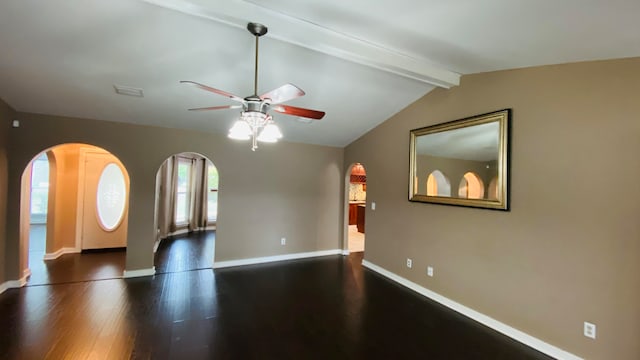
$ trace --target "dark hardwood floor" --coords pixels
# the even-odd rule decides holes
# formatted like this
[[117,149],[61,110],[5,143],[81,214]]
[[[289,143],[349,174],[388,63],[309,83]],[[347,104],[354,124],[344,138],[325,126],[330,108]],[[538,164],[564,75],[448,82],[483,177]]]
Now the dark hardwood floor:
[[184,271],[210,268],[213,266],[215,239],[215,230],[207,230],[188,234],[172,236],[162,240],[155,254],[154,262],[156,273],[163,273]]
[[550,359],[541,354],[361,267],[362,252],[348,256],[335,256],[222,269],[169,272],[152,277],[79,282],[11,289],[0,296],[0,319],[4,329],[0,341],[0,359],[325,359]]
[[92,252],[80,254],[65,254],[54,260],[42,260],[45,253],[45,236],[46,232],[45,225],[31,225],[29,236],[29,267],[32,273],[27,282],[27,286],[73,282],[121,278],[125,268],[126,254],[122,249],[102,252]]
[[[27,281],[27,286],[120,278],[125,270],[126,252],[122,249],[97,252],[87,252],[80,254],[66,254],[54,260],[42,260],[45,253],[45,225],[30,225],[29,265],[32,274]],[[169,237],[162,241],[155,255],[155,261],[156,273],[176,272],[211,268],[213,264],[215,237],[215,231],[211,230]]]

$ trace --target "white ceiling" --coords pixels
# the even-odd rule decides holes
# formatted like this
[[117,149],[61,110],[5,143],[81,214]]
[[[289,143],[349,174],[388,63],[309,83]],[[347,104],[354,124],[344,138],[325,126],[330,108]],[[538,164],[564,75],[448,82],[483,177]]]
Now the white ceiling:
[[[261,39],[259,94],[291,81],[308,94],[286,104],[326,111],[325,119],[305,124],[288,115],[273,114],[288,141],[343,147],[436,87],[456,86],[460,74],[575,61],[640,56],[640,1],[550,0],[495,0],[475,1],[399,0],[387,2],[323,0],[230,0],[214,2],[206,0],[50,0],[9,0],[0,2],[0,97],[19,111],[81,117],[225,133],[239,113],[235,110],[193,113],[186,108],[230,104],[231,100],[178,83],[180,79],[197,81],[244,97],[252,93],[253,69],[253,38],[243,27],[250,21],[264,22],[270,33]],[[114,94],[113,84],[144,88],[144,99]]]

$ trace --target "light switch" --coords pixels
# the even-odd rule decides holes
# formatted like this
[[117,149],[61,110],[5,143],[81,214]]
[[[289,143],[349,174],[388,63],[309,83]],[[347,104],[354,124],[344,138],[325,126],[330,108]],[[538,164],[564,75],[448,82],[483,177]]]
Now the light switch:
[[377,203],[373,202],[371,204],[371,209],[374,210],[376,209],[376,204]]
[[20,125],[20,121],[18,120],[13,120],[12,125],[14,128],[18,128]]

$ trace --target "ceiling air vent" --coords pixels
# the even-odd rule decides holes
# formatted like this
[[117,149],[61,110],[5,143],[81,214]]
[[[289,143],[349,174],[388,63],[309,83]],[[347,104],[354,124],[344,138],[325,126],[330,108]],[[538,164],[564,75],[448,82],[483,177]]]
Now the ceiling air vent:
[[131,87],[128,86],[114,85],[115,92],[118,94],[137,97],[144,97],[143,90],[144,89]]

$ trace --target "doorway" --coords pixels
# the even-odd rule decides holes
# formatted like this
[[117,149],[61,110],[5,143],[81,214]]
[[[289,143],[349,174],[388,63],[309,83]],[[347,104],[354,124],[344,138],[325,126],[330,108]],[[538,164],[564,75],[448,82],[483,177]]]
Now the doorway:
[[[37,285],[121,277],[124,271],[127,227],[129,179],[128,174],[120,160],[106,150],[87,144],[70,143],[55,146],[40,153],[26,166],[22,176],[20,218],[21,264],[24,274],[30,276],[26,285]],[[94,255],[86,256],[89,252],[98,252]]]
[[367,188],[366,177],[366,172],[362,163],[355,163],[349,168],[347,199],[348,204],[347,241],[347,249],[349,253],[360,252],[364,252],[365,248],[365,227],[366,195]]
[[156,273],[161,273],[185,271],[208,268],[213,266],[215,251],[215,232],[218,214],[218,197],[219,175],[216,167],[211,160],[200,154],[188,152],[171,155],[159,168],[156,177],[156,190],[155,215],[154,220],[156,232],[156,242],[154,248],[154,264]]
[[46,233],[48,206],[49,180],[49,160],[46,153],[42,152],[37,158],[32,161],[29,177],[27,181],[30,185],[30,193],[29,210],[30,214],[28,248],[28,264],[30,270],[45,258],[46,246]]

